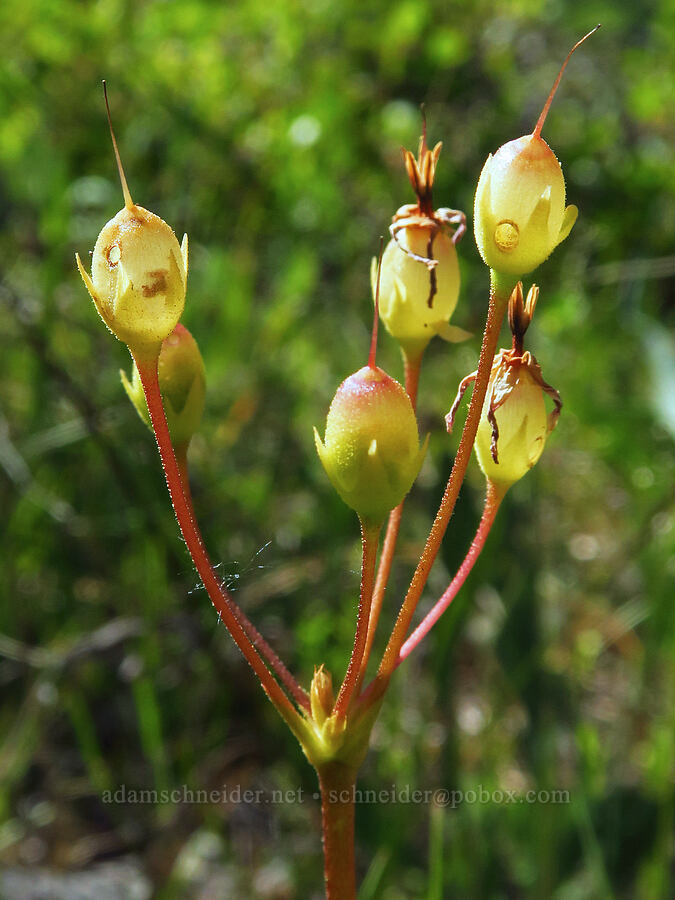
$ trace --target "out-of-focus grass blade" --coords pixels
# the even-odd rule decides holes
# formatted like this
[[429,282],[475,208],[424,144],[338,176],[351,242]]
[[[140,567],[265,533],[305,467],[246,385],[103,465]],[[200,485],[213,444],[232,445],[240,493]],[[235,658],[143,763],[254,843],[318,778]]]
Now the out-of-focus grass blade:
[[427,900],[443,900],[443,886],[444,856],[443,839],[445,810],[433,802],[430,807],[429,836],[429,882]]

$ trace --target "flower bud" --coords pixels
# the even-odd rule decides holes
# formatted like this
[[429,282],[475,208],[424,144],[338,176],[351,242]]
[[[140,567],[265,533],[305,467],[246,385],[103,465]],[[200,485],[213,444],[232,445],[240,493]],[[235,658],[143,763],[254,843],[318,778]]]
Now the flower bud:
[[388,512],[400,503],[410,489],[419,471],[426,449],[426,442],[420,448],[417,424],[410,400],[403,387],[377,366],[368,365],[347,378],[338,389],[329,409],[324,442],[314,428],[317,451],[330,480],[346,504],[356,511],[363,521],[373,525],[381,524]]
[[561,166],[549,146],[541,137],[541,131],[564,70],[574,51],[597,27],[574,45],[565,59],[533,132],[503,145],[494,155],[490,154],[480,175],[475,197],[474,222],[476,242],[484,262],[498,273],[518,276],[529,272],[541,264],[570,233],[578,214],[576,206],[565,207],[565,184]]
[[187,234],[180,246],[173,231],[160,217],[133,203],[126,180],[112,126],[104,81],[104,93],[112,142],[125,201],[125,207],[104,226],[97,239],[92,257],[92,272],[90,277],[76,253],[78,269],[100,315],[107,327],[134,352],[143,351],[158,352],[160,343],[171,334],[182,315],[185,300],[188,262]]
[[[158,376],[160,391],[173,444],[186,446],[199,427],[204,410],[206,387],[204,363],[196,341],[185,327],[178,323],[170,335],[163,340],[158,363]],[[141,418],[148,426],[152,428],[138,368],[134,362],[131,383],[123,371],[119,372],[126,392]]]
[[[506,488],[516,482],[533,467],[541,456],[548,436],[555,426],[562,404],[556,391],[544,382],[537,361],[527,351],[521,356],[514,355],[512,351],[500,351],[493,364],[482,415],[477,432],[474,447],[479,464],[487,479]],[[553,397],[556,407],[551,414],[547,415],[544,397],[546,392]]]
[[331,716],[335,700],[333,691],[332,678],[330,673],[326,670],[322,664],[319,668],[315,668],[314,675],[312,679],[310,690],[310,701],[312,717],[319,727],[323,726],[326,720]]

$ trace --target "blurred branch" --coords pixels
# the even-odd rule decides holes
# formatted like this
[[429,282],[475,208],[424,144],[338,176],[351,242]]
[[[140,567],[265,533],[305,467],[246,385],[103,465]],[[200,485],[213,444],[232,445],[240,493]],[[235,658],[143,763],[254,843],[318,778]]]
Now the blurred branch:
[[647,258],[618,261],[605,264],[591,268],[588,272],[589,281],[604,285],[626,281],[639,281],[649,279],[660,279],[675,276],[675,255],[651,259]]
[[72,531],[79,518],[71,505],[50,491],[41,486],[34,477],[30,468],[24,458],[12,442],[9,436],[10,432],[7,420],[0,411],[0,466],[21,493],[30,494],[31,498],[53,518],[58,523],[68,525]]
[[145,627],[141,617],[127,617],[113,620],[83,637],[79,637],[63,647],[31,647],[4,634],[0,634],[0,655],[37,669],[62,669],[78,659],[108,650],[120,643],[143,633]]

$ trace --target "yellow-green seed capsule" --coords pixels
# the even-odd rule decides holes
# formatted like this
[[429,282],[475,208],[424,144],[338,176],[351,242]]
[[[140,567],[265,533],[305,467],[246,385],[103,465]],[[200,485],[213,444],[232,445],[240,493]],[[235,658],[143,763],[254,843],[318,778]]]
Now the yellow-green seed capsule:
[[105,225],[98,237],[93,253],[91,279],[77,256],[78,268],[101,317],[110,330],[132,349],[136,346],[159,343],[172,332],[183,313],[186,290],[187,268],[187,240],[180,246],[172,229],[159,217],[140,206],[133,205],[123,209]]
[[91,277],[86,271],[77,253],[76,258],[79,271],[101,317],[108,328],[134,352],[156,352],[164,339],[171,333],[181,317],[185,301],[188,261],[187,235],[180,246],[171,227],[159,217],[133,202],[127,185],[111,123],[110,129],[125,201],[125,207],[105,225],[98,237],[93,251]]
[[[410,358],[423,350],[435,334],[449,340],[464,340],[469,334],[448,324],[457,304],[460,285],[460,273],[455,245],[465,231],[465,216],[460,210],[434,209],[432,194],[436,168],[442,146],[439,142],[432,151],[426,146],[426,126],[420,142],[417,160],[409,150],[404,151],[405,166],[418,202],[401,207],[393,217],[390,232],[392,237],[382,257],[379,314],[388,331],[399,343]],[[377,266],[374,259],[370,275],[375,298]]]
[[528,135],[503,145],[494,155],[490,155],[481,173],[476,193],[474,219],[477,246],[485,263],[498,272],[515,275],[528,273],[541,264],[568,235],[577,217],[578,211],[575,206],[565,207],[565,183],[559,162],[544,140],[534,135]]
[[[200,425],[205,403],[206,384],[204,363],[196,341],[185,327],[178,323],[172,334],[163,340],[158,363],[158,379],[168,425],[174,446],[186,446]],[[151,428],[150,419],[138,369],[134,363],[131,382],[124,372],[119,372],[126,392],[142,420]]]
[[[502,349],[494,358],[474,445],[474,449],[480,466],[489,482],[505,491],[535,465],[542,453],[548,436],[555,427],[562,407],[562,401],[558,392],[544,380],[537,359],[523,349],[524,337],[533,318],[539,295],[538,285],[532,285],[525,300],[522,283],[518,281],[509,299],[508,318],[513,337],[511,350]],[[465,391],[476,378],[476,371],[461,381],[456,399],[446,418],[448,431],[452,430],[455,415]],[[550,397],[554,405],[552,412],[547,414],[544,396]]]
[[[380,316],[389,333],[402,344],[428,342],[435,334],[442,333],[456,307],[459,295],[460,277],[457,253],[452,238],[443,232],[433,233],[431,229],[421,225],[410,225],[398,234],[398,239],[389,241],[382,259],[380,306]],[[427,268],[412,256],[425,257],[429,251],[430,241],[433,257],[437,262],[435,269],[436,290],[430,302],[430,274]],[[376,265],[372,273],[376,275]]]
[[314,429],[317,452],[332,483],[346,504],[356,511],[364,523],[379,525],[389,512],[403,500],[418,474],[426,449],[426,442],[420,448],[417,424],[410,400],[403,387],[377,366],[368,365],[347,378],[338,389],[329,409],[324,441]]
[[576,206],[566,206],[565,182],[560,164],[549,146],[541,137],[541,130],[566,65],[572,53],[593,31],[572,48],[563,64],[538,121],[533,133],[508,142],[488,157],[480,176],[475,196],[474,223],[476,243],[484,262],[498,273],[519,276],[530,272],[543,262],[570,233],[578,214]]
[[549,431],[548,419],[542,386],[526,364],[513,364],[500,355],[493,366],[482,415],[477,432],[474,447],[480,467],[487,478],[497,484],[509,486],[517,481],[534,466],[542,454]]

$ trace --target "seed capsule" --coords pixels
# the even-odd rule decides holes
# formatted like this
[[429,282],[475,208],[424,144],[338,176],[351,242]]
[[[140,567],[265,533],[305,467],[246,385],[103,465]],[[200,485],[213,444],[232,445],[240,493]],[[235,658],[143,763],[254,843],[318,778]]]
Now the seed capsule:
[[346,504],[356,511],[363,521],[374,525],[381,523],[389,512],[401,502],[410,489],[420,469],[426,450],[427,441],[420,447],[416,420],[409,398],[402,386],[377,366],[368,365],[353,374],[340,385],[331,404],[327,419],[324,442],[314,428],[316,448],[329,479]]
[[[410,151],[404,150],[405,167],[417,198],[417,203],[401,207],[394,216],[390,230],[392,237],[383,254],[381,273],[380,316],[389,332],[409,355],[421,351],[436,333],[449,340],[463,340],[468,334],[447,324],[457,304],[460,285],[460,275],[455,245],[465,231],[465,215],[457,210],[443,209],[433,210],[432,191],[436,167],[442,146],[440,142],[431,151],[426,145],[426,124],[416,160]],[[376,265],[373,259],[371,278],[374,297]]]
[[153,213],[133,203],[127,184],[112,127],[106,96],[110,130],[125,201],[125,207],[106,224],[99,235],[93,252],[91,277],[85,270],[80,258],[76,253],[78,269],[100,315],[107,327],[132,350],[158,346],[173,330],[182,315],[185,300],[188,262],[187,234],[181,246],[169,225]]
[[[382,281],[380,305],[380,315],[389,333],[403,344],[429,341],[434,335],[443,331],[456,307],[459,293],[460,277],[456,250],[452,239],[446,234],[432,229],[423,225],[411,225],[401,232],[396,241],[392,239],[385,249],[382,264]],[[425,257],[430,249],[437,264],[434,271],[436,289],[430,303],[430,272],[414,257]]]
[[[506,490],[535,465],[542,453],[548,436],[555,428],[562,406],[560,394],[544,381],[540,367],[535,357],[523,349],[524,337],[533,317],[539,294],[539,288],[533,284],[524,300],[522,283],[518,282],[509,299],[508,316],[513,338],[512,349],[498,352],[493,362],[480,421],[475,438],[474,448],[480,467],[488,480]],[[475,371],[461,382],[455,401],[446,418],[447,430],[452,431],[454,418],[464,393],[477,376]],[[546,410],[545,394],[553,400],[554,408],[549,415]]]
[[576,206],[565,206],[565,184],[561,166],[550,147],[541,137],[541,130],[564,70],[572,53],[596,28],[574,45],[563,64],[538,121],[533,133],[504,144],[494,155],[490,154],[480,175],[475,197],[474,220],[476,243],[484,262],[497,272],[512,275],[526,274],[541,264],[570,233],[578,214]]
[[[197,343],[187,329],[179,323],[171,334],[163,341],[158,362],[158,379],[168,425],[174,446],[187,445],[199,427],[204,410],[206,389],[205,368]],[[134,362],[131,383],[122,370],[120,374],[125,391],[143,421],[152,428],[138,368]]]
[[490,155],[481,173],[475,197],[475,232],[478,248],[485,263],[498,272],[519,275],[530,272],[546,259],[559,243],[567,237],[578,215],[576,206],[565,207],[565,184],[560,164],[546,142],[536,135],[528,135],[503,145],[494,156]]
[[550,429],[541,382],[531,368],[537,362],[527,353],[522,357],[512,358],[509,351],[502,351],[494,363],[481,419],[476,436],[474,447],[479,464],[486,477],[492,482],[507,486],[516,482],[534,466],[542,454]]

